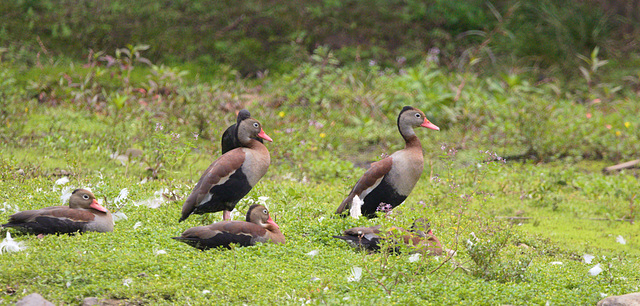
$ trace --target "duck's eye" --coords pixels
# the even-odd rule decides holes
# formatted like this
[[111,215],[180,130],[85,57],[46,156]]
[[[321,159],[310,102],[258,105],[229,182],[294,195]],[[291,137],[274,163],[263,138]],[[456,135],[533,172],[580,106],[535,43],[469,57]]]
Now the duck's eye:
[[264,214],[268,214],[268,212],[266,209],[264,210],[263,211]]
[[90,198],[89,195],[85,194],[81,197],[83,197],[83,199],[88,200]]
[[259,128],[259,123],[255,122],[257,123],[255,123],[252,125],[256,128]]
[[415,116],[416,118],[420,118],[422,116],[418,113],[416,113]]

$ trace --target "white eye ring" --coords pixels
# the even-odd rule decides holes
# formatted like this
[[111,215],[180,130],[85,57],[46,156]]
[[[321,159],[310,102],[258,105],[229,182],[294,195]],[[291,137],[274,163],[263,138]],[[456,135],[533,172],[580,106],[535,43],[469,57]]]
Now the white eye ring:
[[420,118],[422,116],[418,113],[416,113],[415,116],[416,118]]
[[259,125],[257,122],[252,125],[256,128],[260,127],[259,126]]
[[90,197],[86,194],[85,193],[82,197],[84,198],[82,199],[88,200]]
[[268,212],[266,209],[264,210],[263,211],[264,214],[268,214]]

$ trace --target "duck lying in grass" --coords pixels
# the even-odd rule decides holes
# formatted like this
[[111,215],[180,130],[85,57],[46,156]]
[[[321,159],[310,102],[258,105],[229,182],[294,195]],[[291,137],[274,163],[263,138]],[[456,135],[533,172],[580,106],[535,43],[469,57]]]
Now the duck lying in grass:
[[380,230],[381,226],[365,227],[357,227],[348,229],[343,232],[343,236],[332,236],[346,241],[352,246],[372,251],[379,251],[382,246],[386,246],[391,250],[395,252],[400,252],[405,246],[413,253],[420,253],[426,255],[431,255],[438,256],[443,254],[443,250],[440,242],[430,229],[430,223],[425,219],[421,218],[416,220],[409,230],[398,227],[392,227],[383,231]]
[[70,234],[70,233],[91,231],[100,232],[113,232],[114,224],[111,213],[104,207],[98,203],[93,193],[85,189],[75,189],[69,199],[69,206],[60,206],[48,207],[37,210],[22,211],[14,214],[9,217],[9,222],[1,226],[16,228],[34,234]]
[[279,227],[271,218],[267,209],[263,205],[255,204],[249,208],[246,217],[246,221],[224,221],[205,226],[201,226],[190,228],[183,232],[181,236],[172,238],[185,243],[193,247],[203,250],[219,247],[231,248],[231,244],[236,244],[240,246],[252,246],[259,242],[265,243],[268,242],[279,244],[285,243],[285,237],[280,231]]

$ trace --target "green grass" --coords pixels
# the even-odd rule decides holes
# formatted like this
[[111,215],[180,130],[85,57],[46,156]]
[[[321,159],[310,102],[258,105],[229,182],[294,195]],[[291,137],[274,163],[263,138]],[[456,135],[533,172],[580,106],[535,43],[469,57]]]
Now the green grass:
[[[38,102],[25,79],[14,78],[0,86],[6,92],[0,117],[0,221],[16,211],[58,205],[63,188],[90,187],[109,209],[125,213],[128,218],[117,222],[113,233],[37,237],[10,230],[14,238],[28,245],[24,252],[0,254],[1,303],[12,303],[35,291],[54,303],[78,304],[85,297],[113,298],[141,304],[322,304],[547,304],[593,304],[603,297],[637,291],[640,277],[638,224],[615,220],[636,217],[637,169],[604,175],[601,167],[635,156],[638,143],[637,99],[628,91],[604,99],[600,104],[582,105],[568,92],[558,98],[550,87],[535,87],[524,81],[511,87],[495,80],[419,67],[404,73],[329,68],[319,77],[319,66],[309,65],[286,75],[253,80],[199,82],[196,78],[168,84],[175,90],[168,94],[141,95],[135,88],[154,89],[148,82],[149,70],[140,69],[130,84],[96,78],[88,90],[53,83],[45,92],[52,98]],[[267,174],[237,207],[241,214],[262,196],[287,239],[286,245],[267,245],[202,252],[171,239],[187,228],[220,220],[222,215],[194,216],[178,224],[181,205],[203,170],[218,156],[220,134],[234,119],[231,109],[247,107],[275,142],[267,144],[273,161]],[[441,131],[417,130],[426,158],[424,174],[407,201],[390,215],[371,220],[334,217],[333,212],[364,171],[364,165],[403,147],[394,122],[403,104],[412,104],[424,110]],[[430,256],[411,263],[408,254],[365,254],[332,237],[348,227],[381,224],[407,227],[417,217],[427,217],[446,248],[458,250],[452,262]],[[165,188],[178,199],[154,209],[137,204]],[[113,157],[133,147],[144,152],[124,165]],[[502,156],[515,156],[506,163],[486,162],[491,157],[487,150]],[[129,97],[120,109],[106,97],[117,94]],[[348,281],[353,267],[364,268],[361,281]],[[451,98],[461,80],[467,82],[459,100]],[[113,202],[124,187],[130,192],[126,202]],[[71,181],[62,187],[54,184],[64,171]],[[605,271],[594,277],[587,273],[598,262]],[[70,77],[79,79],[93,70],[69,71]],[[597,256],[590,265],[583,262],[584,253]],[[2,66],[4,76],[19,68]],[[42,79],[60,72],[41,71]],[[615,242],[620,234],[626,241],[625,245]],[[528,151],[532,159],[516,157]],[[502,217],[526,217],[511,221]]]
[[[447,248],[455,248],[455,207],[447,207],[447,202],[425,209],[415,202],[429,199],[428,190],[434,188],[425,176],[395,217],[371,221],[334,218],[332,213],[353,180],[303,183],[277,178],[284,173],[274,167],[238,208],[245,212],[249,201],[257,201],[257,196],[268,196],[267,203],[288,240],[286,245],[269,245],[202,252],[170,239],[189,227],[206,222],[197,215],[178,225],[180,203],[169,202],[156,209],[135,205],[166,185],[157,181],[140,184],[137,178],[106,175],[101,179],[94,174],[68,184],[75,187],[88,186],[98,195],[112,201],[123,187],[130,191],[129,199],[121,210],[129,219],[117,221],[114,233],[65,236],[47,236],[43,239],[14,233],[14,238],[27,244],[27,250],[3,255],[1,274],[3,282],[17,293],[1,297],[6,303],[32,292],[39,292],[54,302],[78,303],[84,297],[116,298],[155,304],[205,304],[210,302],[259,304],[278,303],[298,303],[310,299],[315,303],[341,303],[347,297],[354,303],[457,303],[485,304],[490,303],[592,303],[600,299],[600,293],[621,294],[634,290],[639,277],[638,226],[620,222],[594,221],[584,217],[601,217],[598,205],[585,205],[584,196],[568,201],[555,211],[540,207],[532,201],[520,201],[508,195],[496,194],[481,209],[493,211],[485,216],[504,215],[515,209],[526,210],[522,215],[534,219],[513,227],[515,238],[507,248],[519,252],[531,250],[533,258],[521,281],[504,283],[483,280],[447,265],[432,273],[443,259],[425,258],[415,263],[408,263],[408,255],[363,254],[330,237],[348,227],[378,223],[408,225],[414,217],[425,216],[431,218],[435,232]],[[53,179],[40,177],[29,179],[4,180],[0,186],[6,194],[2,201],[18,205],[21,210],[60,204],[60,190],[53,191]],[[460,233],[464,241],[470,231],[478,231],[475,218],[483,212],[469,212],[480,203],[473,202],[469,211],[464,214],[470,227]],[[538,167],[503,166],[501,174],[513,177]],[[360,282],[347,282],[352,266],[367,267]],[[597,262],[612,266],[598,276],[588,276],[587,271]],[[456,257],[464,266],[471,267],[462,243]],[[179,194],[186,195],[193,179],[175,187]],[[599,256],[591,265],[581,263],[583,253]],[[625,237],[627,245],[614,242],[617,235]],[[391,292],[390,296],[376,280],[382,280]],[[320,251],[314,258],[305,254],[313,250]],[[13,211],[6,211],[1,213],[4,219]],[[521,243],[528,245],[530,249],[515,246]],[[207,219],[220,219],[220,213]],[[562,261],[563,265],[551,265],[555,261]],[[580,209],[578,216],[572,209]],[[157,254],[161,249],[167,254]]]

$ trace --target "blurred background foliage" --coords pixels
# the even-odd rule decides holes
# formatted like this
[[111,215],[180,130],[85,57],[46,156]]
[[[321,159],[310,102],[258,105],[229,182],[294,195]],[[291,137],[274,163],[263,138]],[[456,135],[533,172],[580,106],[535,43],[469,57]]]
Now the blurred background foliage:
[[637,49],[638,23],[640,19],[640,0],[570,0],[566,1],[540,0],[475,0],[459,1],[437,0],[364,0],[278,1],[261,0],[233,1],[180,0],[170,1],[137,0],[133,1],[77,0],[16,0],[0,2],[0,45],[11,51],[9,60],[33,63],[36,59],[27,55],[46,48],[47,52],[76,59],[88,57],[89,50],[110,52],[127,44],[151,46],[147,54],[150,60],[170,64],[190,61],[200,65],[222,63],[232,66],[244,75],[252,75],[259,71],[285,72],[306,61],[317,47],[328,47],[342,64],[374,61],[386,67],[417,63],[431,52],[439,52],[442,65],[452,68],[463,67],[466,61],[484,61],[475,70],[481,70],[497,63],[557,70],[566,69],[579,62],[575,54],[587,54],[598,45],[604,57],[624,59]]
[[[24,121],[38,106],[67,106],[109,118],[116,128],[135,130],[146,136],[154,128],[153,120],[172,125],[172,129],[187,136],[194,132],[206,139],[216,138],[219,126],[229,124],[228,115],[241,108],[256,110],[266,120],[286,120],[306,125],[329,125],[325,129],[336,130],[357,126],[370,129],[379,120],[395,121],[396,111],[406,104],[424,109],[431,120],[448,132],[434,136],[434,142],[455,141],[462,150],[482,145],[501,148],[500,154],[516,159],[551,161],[561,159],[622,161],[637,156],[640,139],[637,98],[640,93],[640,77],[636,37],[640,34],[640,0],[573,0],[561,2],[549,0],[389,1],[334,0],[318,1],[148,1],[17,0],[0,2],[0,107],[0,137],[7,142],[18,137],[34,138]],[[343,137],[364,141],[364,147],[381,143],[386,147],[395,134],[393,130],[379,134],[343,133]],[[138,139],[116,139],[109,147],[121,152]],[[125,121],[145,117],[149,126],[126,127]],[[338,150],[347,149],[337,140],[330,145]],[[283,128],[283,132],[296,137],[301,132]],[[295,153],[283,157],[296,160]]]

